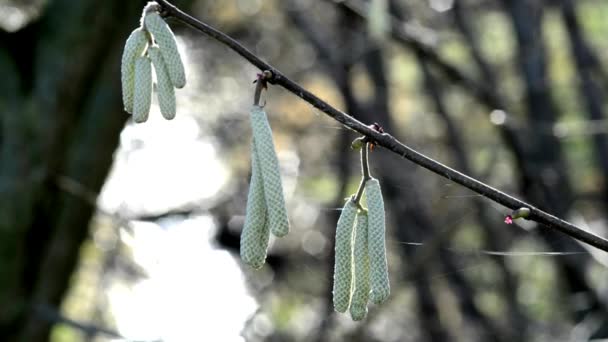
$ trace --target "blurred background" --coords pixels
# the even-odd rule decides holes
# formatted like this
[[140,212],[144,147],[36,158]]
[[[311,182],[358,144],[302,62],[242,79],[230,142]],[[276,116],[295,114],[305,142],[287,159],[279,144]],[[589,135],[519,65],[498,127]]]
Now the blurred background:
[[[367,318],[360,323],[332,310],[333,234],[344,198],[355,192],[360,178],[357,153],[348,147],[357,136],[289,92],[272,85],[264,95],[279,157],[292,228],[290,235],[272,241],[266,266],[257,272],[239,262],[238,250],[250,175],[250,140],[249,113],[257,70],[223,45],[171,19],[186,66],[188,86],[178,91],[178,114],[172,122],[163,120],[154,102],[148,123],[135,125],[122,109],[119,66],[124,40],[138,25],[144,1],[0,0],[0,341],[138,341],[584,341],[608,339],[608,255],[523,219],[507,226],[503,221],[509,210],[378,147],[370,155],[371,173],[381,181],[387,210],[387,244],[392,293],[385,305],[371,306]],[[229,34],[315,94],[367,124],[375,122],[408,145],[440,161],[600,235],[608,236],[606,221],[608,205],[608,104],[608,2],[596,0],[342,0],[175,0],[180,8]]]

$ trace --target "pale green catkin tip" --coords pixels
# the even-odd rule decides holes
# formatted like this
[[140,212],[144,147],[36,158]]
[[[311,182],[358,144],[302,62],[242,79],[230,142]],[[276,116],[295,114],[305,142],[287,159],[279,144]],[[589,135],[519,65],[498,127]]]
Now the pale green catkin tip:
[[161,113],[165,119],[170,120],[174,118],[176,113],[176,103],[174,87],[170,79],[166,65],[158,46],[153,46],[148,49],[148,54],[152,61],[156,73],[157,95]]
[[354,303],[353,301],[350,308],[350,312],[352,320],[357,321],[364,319],[368,311],[367,306],[368,305],[363,305],[359,303]]
[[240,254],[243,261],[256,269],[261,268],[265,262],[269,240],[269,229],[267,219],[265,200],[260,167],[256,159],[255,146],[252,146],[252,154],[251,158],[252,168],[252,172],[247,204],[245,221],[240,242]]
[[350,304],[352,288],[352,261],[353,255],[352,242],[354,224],[357,212],[357,206],[351,198],[346,203],[337,222],[335,248],[334,282],[333,285],[333,299],[334,309],[339,312],[346,312]]
[[372,179],[366,182],[365,192],[368,206],[368,250],[370,266],[370,277],[371,291],[370,298],[373,303],[379,304],[385,301],[388,297],[390,293],[390,289],[387,260],[386,256],[385,233],[385,210],[380,185],[377,179]]
[[127,39],[125,44],[121,61],[121,82],[124,108],[127,113],[132,113],[133,111],[134,83],[135,75],[135,59],[143,54],[146,48],[148,42],[147,40],[146,33],[143,29],[139,28],[133,31]]
[[177,45],[175,38],[172,31],[158,13],[153,11],[145,15],[144,21],[145,27],[152,35],[156,43],[159,47],[166,65],[172,84],[177,88],[182,88],[186,85],[186,80],[184,67]]
[[255,151],[260,166],[263,182],[264,193],[266,204],[270,230],[273,235],[280,237],[287,235],[289,231],[289,224],[281,180],[279,163],[277,158],[273,141],[272,131],[267,119],[266,113],[258,106],[253,106],[250,115]]
[[354,288],[351,301],[350,312],[352,319],[356,321],[361,320],[366,316],[370,289],[370,283],[369,274],[370,270],[368,252],[368,217],[366,211],[360,211],[357,216],[357,220],[355,233],[354,258]]
[[135,71],[134,94],[133,119],[137,123],[142,123],[147,121],[151,103],[152,82],[151,67],[150,59],[146,56],[142,57],[138,57],[135,62]]

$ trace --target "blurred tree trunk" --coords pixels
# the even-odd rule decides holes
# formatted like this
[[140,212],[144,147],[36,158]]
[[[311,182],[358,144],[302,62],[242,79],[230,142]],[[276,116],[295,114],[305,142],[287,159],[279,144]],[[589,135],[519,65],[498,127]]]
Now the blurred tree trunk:
[[[503,258],[496,256],[489,257],[495,263],[502,276],[501,289],[502,294],[507,304],[507,314],[505,318],[507,328],[502,332],[497,332],[497,328],[492,325],[477,309],[472,299],[462,306],[471,314],[469,316],[474,317],[488,331],[494,340],[513,340],[522,341],[526,340],[526,319],[518,305],[516,292],[518,283],[517,278],[511,271]],[[464,140],[457,125],[451,117],[448,108],[444,103],[442,90],[440,84],[430,70],[430,65],[417,53],[418,60],[423,76],[425,88],[428,96],[434,107],[434,111],[445,126],[447,141],[451,149],[454,162],[457,168],[466,174],[478,178],[470,166]],[[483,199],[475,196],[472,200],[477,218],[482,230],[483,241],[488,248],[496,251],[507,250],[507,238],[505,233],[498,229],[490,217]],[[453,284],[462,284],[458,288],[460,293],[474,293],[465,282],[453,279]],[[441,249],[440,254],[446,265],[453,262],[451,258],[445,255],[446,251]],[[456,297],[462,299],[467,297],[461,294]],[[456,272],[447,274],[450,276],[460,274]]]
[[[584,100],[585,107],[589,118],[593,123],[597,123],[605,118],[603,106],[600,77],[605,75],[597,57],[585,37],[577,17],[573,1],[569,0],[561,0],[562,16],[569,38],[572,57],[576,66],[580,83],[579,88],[580,97]],[[608,137],[604,134],[593,134],[592,141],[596,160],[601,173],[608,174]],[[601,192],[604,206],[608,208],[608,188],[607,184],[602,184]]]
[[1,124],[0,149],[0,339],[4,341],[47,341],[52,324],[36,314],[37,308],[46,306],[59,307],[69,285],[71,275],[78,261],[79,248],[88,235],[88,225],[95,208],[93,204],[74,194],[66,193],[59,185],[63,178],[84,186],[95,197],[103,185],[118,143],[118,138],[127,116],[122,110],[120,87],[120,57],[123,43],[129,32],[137,26],[144,1],[80,1],[56,0],[48,2],[41,17],[21,31],[0,34],[0,73],[3,78],[0,87],[4,96],[0,102]]
[[[422,194],[418,192],[414,184],[416,180],[412,177],[414,164],[408,163],[400,168],[403,173],[394,173],[396,160],[391,155],[370,153],[370,169],[372,176],[378,178],[382,185],[382,190],[387,207],[387,222],[399,222],[398,228],[393,231],[388,230],[386,234],[387,241],[392,241],[394,236],[399,241],[422,241],[438,231],[429,215],[430,211],[425,202],[419,200]],[[359,105],[359,108],[347,108],[348,113],[355,113],[356,117],[364,122],[376,122],[389,132],[399,135],[394,126],[389,106],[389,89],[387,77],[390,73],[389,66],[385,64],[383,51],[379,43],[369,39],[365,45],[372,48],[363,56],[362,62],[373,87],[373,97],[366,103]],[[420,267],[415,275],[406,279],[413,282],[416,305],[422,340],[435,342],[450,340],[453,335],[440,317],[441,308],[434,290],[431,285],[430,273],[434,266],[431,260],[424,267]],[[399,251],[405,260],[412,260],[416,252],[403,243]],[[345,10],[344,15],[353,18]],[[368,34],[364,31],[360,33],[364,37]],[[410,191],[401,191],[404,186]],[[458,273],[457,278],[464,281]],[[464,302],[471,303],[465,297]],[[359,29],[364,28],[364,25],[359,25]],[[404,270],[403,275],[409,274]],[[465,293],[466,297],[472,293]],[[470,312],[464,312],[465,316]],[[454,282],[449,285],[454,286]]]
[[[518,47],[518,62],[524,84],[525,97],[528,114],[525,132],[526,136],[528,165],[535,176],[532,183],[521,185],[525,196],[538,206],[560,217],[567,217],[573,200],[573,190],[567,175],[567,169],[560,141],[550,132],[558,117],[558,111],[552,98],[547,73],[547,60],[542,37],[542,20],[545,9],[544,3],[508,0],[502,0],[512,23]],[[584,296],[590,305],[583,308],[572,306],[571,313],[575,321],[579,322],[590,313],[596,313],[598,318],[604,323],[608,320],[606,305],[586,278],[586,269],[594,259],[578,242],[559,235],[541,226],[539,233],[545,243],[556,251],[576,251],[582,253],[572,258],[554,259],[561,274],[565,289],[572,298]]]
[[[606,75],[595,54],[586,39],[577,19],[574,3],[569,0],[561,0],[562,17],[567,30],[570,41],[572,57],[578,71],[579,83],[579,94],[585,106],[589,120],[596,122],[605,119],[600,81]],[[608,319],[605,303],[596,295],[587,294],[591,299],[591,307],[577,311],[580,320],[585,319],[591,312],[604,323],[592,334],[592,338],[605,338],[608,334],[608,328],[605,323]],[[592,140],[597,166],[602,174],[608,174],[608,140],[605,134],[593,134]],[[604,182],[598,190],[602,193],[604,207],[608,206],[608,186]]]

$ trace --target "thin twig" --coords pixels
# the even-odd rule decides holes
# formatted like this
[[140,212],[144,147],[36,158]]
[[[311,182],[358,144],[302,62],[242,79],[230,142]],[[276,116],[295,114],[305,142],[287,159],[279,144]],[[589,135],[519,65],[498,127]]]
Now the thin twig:
[[578,240],[602,250],[608,252],[608,240],[587,231],[573,224],[552,215],[533,206],[453,169],[420,153],[405,145],[388,133],[380,133],[345,113],[335,108],[284,75],[271,65],[265,62],[231,37],[185,13],[166,0],[157,0],[168,15],[219,41],[240,55],[262,71],[268,70],[273,74],[269,82],[279,86],[296,95],[345,126],[367,137],[376,144],[433,172],[449,180],[459,184],[489,199],[513,210],[523,207],[530,208],[531,212],[528,219],[539,223],[549,228],[557,230]]

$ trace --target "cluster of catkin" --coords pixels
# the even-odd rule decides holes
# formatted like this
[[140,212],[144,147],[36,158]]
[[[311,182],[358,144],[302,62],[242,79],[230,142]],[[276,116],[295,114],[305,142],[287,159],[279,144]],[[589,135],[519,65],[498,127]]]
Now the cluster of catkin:
[[[378,304],[385,302],[390,293],[385,241],[385,214],[379,180],[365,176],[364,191],[368,208],[363,210],[353,196],[346,202],[337,224],[336,234],[333,297],[335,311],[345,313],[349,308],[352,319],[357,321],[363,319],[367,313],[368,301]],[[165,119],[170,120],[176,116],[175,88],[183,88],[186,83],[185,71],[173,33],[160,14],[160,6],[155,2],[151,2],[144,8],[140,26],[132,32],[126,41],[122,58],[121,71],[123,99],[125,110],[133,115],[134,122],[139,123],[147,121],[151,105],[152,81],[152,65],[154,65],[158,100],[161,113]],[[250,117],[253,136],[251,155],[251,178],[246,210],[246,216],[240,242],[240,253],[243,261],[256,269],[261,268],[265,262],[271,233],[277,237],[283,237],[289,233],[289,224],[285,204],[278,160],[273,141],[272,131],[263,107],[256,104],[251,108]]]
[[186,83],[184,67],[177,46],[174,35],[159,13],[160,7],[155,2],[151,2],[144,8],[140,27],[134,30],[127,39],[122,56],[121,73],[123,100],[125,111],[132,114],[134,122],[139,123],[147,121],[151,105],[152,81],[152,63],[155,68],[157,96],[161,113],[165,119],[170,120],[175,117],[176,111],[175,88],[183,88]]
[[240,254],[243,261],[256,269],[261,268],[265,262],[270,235],[270,233],[278,237],[285,236],[289,230],[289,225],[283,193],[278,160],[275,150],[271,129],[265,112],[262,107],[255,105],[251,109],[250,116],[253,138],[251,154],[251,178],[246,210],[246,216],[240,243]]
[[388,297],[390,293],[385,241],[385,218],[384,205],[380,185],[377,179],[371,178],[365,182],[365,192],[368,209],[359,209],[352,197],[347,201],[338,220],[336,234],[333,297],[334,310],[345,313],[349,308],[352,319],[356,321],[363,319],[367,313],[368,299],[377,304],[383,303]]

